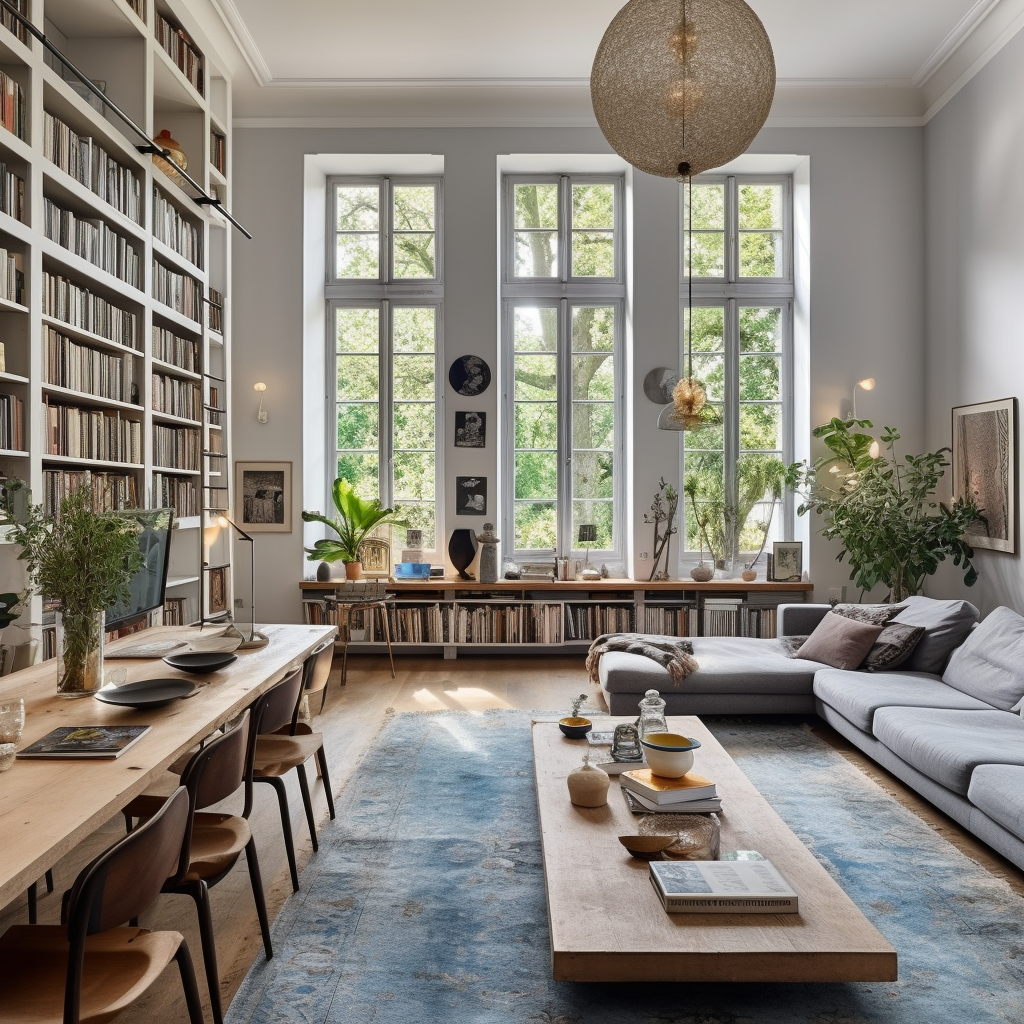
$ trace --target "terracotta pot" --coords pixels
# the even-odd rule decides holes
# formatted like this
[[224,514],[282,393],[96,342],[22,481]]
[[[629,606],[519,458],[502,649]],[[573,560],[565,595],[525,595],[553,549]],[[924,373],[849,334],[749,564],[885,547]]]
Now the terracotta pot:
[[350,580],[356,580],[361,579],[363,574],[361,562],[357,561],[345,562],[346,578]]
[[741,577],[744,581],[749,582],[754,581],[757,577],[756,571],[747,569],[741,573]]

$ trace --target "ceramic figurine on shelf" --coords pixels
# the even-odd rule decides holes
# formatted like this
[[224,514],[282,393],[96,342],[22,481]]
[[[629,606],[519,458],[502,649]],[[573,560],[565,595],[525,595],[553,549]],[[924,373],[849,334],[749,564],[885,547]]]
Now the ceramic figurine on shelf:
[[484,583],[495,583],[498,579],[498,561],[497,546],[500,540],[494,533],[494,527],[492,523],[485,523],[483,533],[475,533],[475,538],[480,547],[479,568],[479,582]]
[[572,771],[566,779],[571,803],[583,807],[603,807],[607,802],[607,795],[611,779],[604,770],[590,763],[590,754],[585,754],[581,765]]

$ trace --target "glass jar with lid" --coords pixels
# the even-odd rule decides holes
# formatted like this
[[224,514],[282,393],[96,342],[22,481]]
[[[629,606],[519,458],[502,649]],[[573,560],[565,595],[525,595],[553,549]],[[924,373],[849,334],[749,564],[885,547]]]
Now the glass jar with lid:
[[668,733],[669,729],[665,714],[666,702],[654,688],[645,692],[644,698],[639,702],[640,714],[637,724],[640,740],[653,733]]

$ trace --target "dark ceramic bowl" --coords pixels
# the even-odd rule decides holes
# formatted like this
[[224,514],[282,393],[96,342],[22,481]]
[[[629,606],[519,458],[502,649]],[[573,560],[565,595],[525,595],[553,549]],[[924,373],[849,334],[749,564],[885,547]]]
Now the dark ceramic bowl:
[[591,720],[580,718],[565,718],[560,720],[558,724],[560,729],[567,738],[574,739],[584,738],[593,727]]

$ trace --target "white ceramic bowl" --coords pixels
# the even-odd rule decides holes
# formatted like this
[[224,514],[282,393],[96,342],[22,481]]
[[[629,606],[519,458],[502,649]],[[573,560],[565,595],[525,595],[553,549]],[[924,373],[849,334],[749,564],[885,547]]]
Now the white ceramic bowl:
[[644,748],[647,762],[652,772],[656,775],[669,778],[680,778],[692,768],[694,761],[693,751],[701,746],[701,741],[672,733],[652,733],[640,740]]

